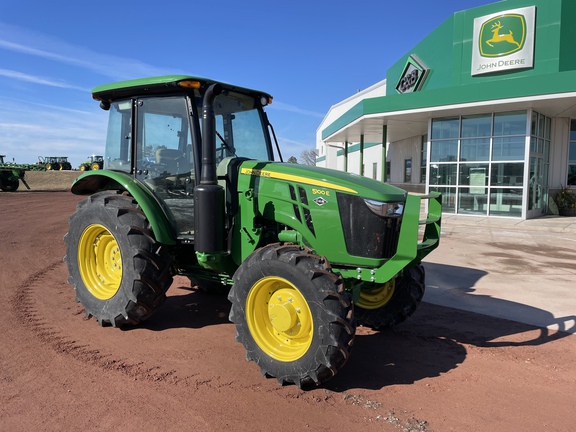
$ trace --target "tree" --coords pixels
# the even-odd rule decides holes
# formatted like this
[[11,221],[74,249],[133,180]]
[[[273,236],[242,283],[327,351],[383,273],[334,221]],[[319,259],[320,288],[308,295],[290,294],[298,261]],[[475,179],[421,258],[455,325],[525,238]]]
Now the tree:
[[297,164],[298,162],[297,158],[293,156],[290,156],[287,161],[289,163]]
[[316,159],[318,155],[316,149],[313,149],[309,150],[304,150],[300,155],[300,159],[302,164],[314,166],[316,165]]

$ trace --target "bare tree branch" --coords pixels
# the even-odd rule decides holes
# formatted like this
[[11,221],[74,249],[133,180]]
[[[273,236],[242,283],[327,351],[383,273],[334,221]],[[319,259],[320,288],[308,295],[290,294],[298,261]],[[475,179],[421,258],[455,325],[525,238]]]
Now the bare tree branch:
[[300,160],[302,164],[314,166],[316,165],[317,152],[315,148],[310,150],[304,150],[300,155]]

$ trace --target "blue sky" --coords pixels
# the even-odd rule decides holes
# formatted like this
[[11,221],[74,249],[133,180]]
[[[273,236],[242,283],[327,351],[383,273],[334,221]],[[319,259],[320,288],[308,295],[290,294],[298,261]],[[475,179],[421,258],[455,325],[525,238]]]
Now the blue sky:
[[0,152],[19,163],[35,163],[39,156],[68,156],[75,169],[89,154],[103,154],[107,114],[91,99],[90,90],[95,86],[120,80],[179,73],[206,77],[266,91],[274,96],[274,103],[267,109],[280,143],[284,159],[315,147],[316,130],[330,106],[386,78],[386,70],[454,12],[495,2],[488,0],[420,0],[404,1],[358,0],[354,1],[294,0],[290,2],[258,1],[188,1],[154,2],[125,0],[89,2],[56,0],[49,1],[18,1],[0,4]]

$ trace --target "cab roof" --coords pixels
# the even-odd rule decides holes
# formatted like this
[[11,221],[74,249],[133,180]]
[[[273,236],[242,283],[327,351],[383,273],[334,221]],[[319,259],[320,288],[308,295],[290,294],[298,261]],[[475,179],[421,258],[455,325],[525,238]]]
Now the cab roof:
[[237,86],[209,79],[194,76],[184,75],[167,75],[123,81],[97,86],[92,91],[92,95],[95,100],[106,101],[110,101],[135,96],[176,93],[185,93],[191,91],[192,89],[180,85],[183,81],[198,82],[198,89],[206,89],[211,85],[217,83],[221,85],[224,90],[232,91],[250,95],[257,97],[264,96],[272,100],[271,94],[257,90]]

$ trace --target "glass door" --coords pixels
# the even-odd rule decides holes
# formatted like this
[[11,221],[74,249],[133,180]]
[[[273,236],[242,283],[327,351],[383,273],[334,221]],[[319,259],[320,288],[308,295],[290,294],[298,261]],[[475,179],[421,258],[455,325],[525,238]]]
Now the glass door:
[[531,155],[530,158],[529,176],[528,205],[528,218],[538,217],[546,213],[546,207],[547,187],[546,183],[547,175],[545,168],[544,158],[539,155]]
[[551,119],[539,113],[533,112],[531,130],[528,193],[528,199],[527,218],[532,218],[539,217],[547,213],[548,199],[548,180]]

